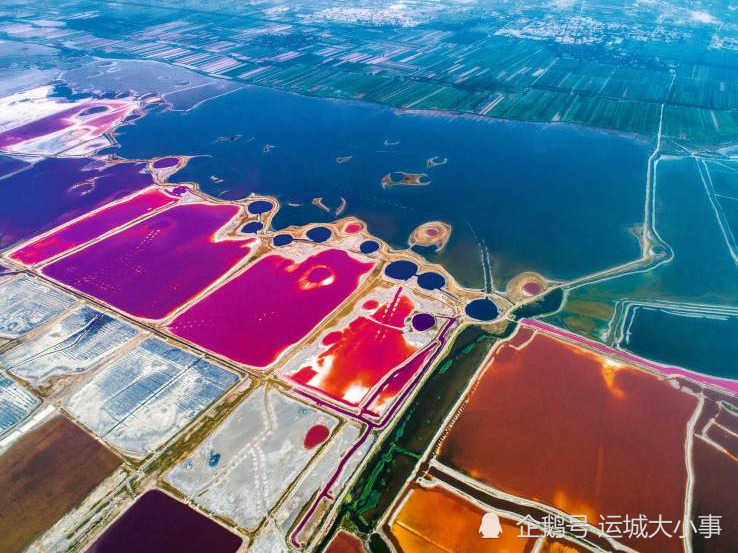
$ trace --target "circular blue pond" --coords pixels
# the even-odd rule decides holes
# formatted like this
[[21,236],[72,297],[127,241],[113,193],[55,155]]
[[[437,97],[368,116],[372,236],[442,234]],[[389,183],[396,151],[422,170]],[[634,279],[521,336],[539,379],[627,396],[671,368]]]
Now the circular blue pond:
[[361,243],[360,248],[361,253],[365,254],[369,254],[375,252],[379,249],[379,243],[372,240],[368,240]]
[[104,112],[108,110],[108,106],[97,106],[88,108],[79,113],[77,117],[84,117]]
[[246,223],[242,228],[241,231],[243,233],[256,233],[263,229],[263,223],[256,221]]
[[271,202],[263,200],[258,200],[248,204],[247,209],[249,213],[254,214],[260,214],[268,212],[272,210],[274,206]]
[[440,274],[433,272],[428,272],[417,275],[418,285],[422,288],[428,290],[435,290],[443,288],[445,286],[446,282],[445,278]]
[[294,238],[288,234],[279,234],[274,236],[272,240],[273,245],[278,247],[285,246],[293,242]]
[[414,276],[417,272],[418,266],[413,262],[406,260],[401,260],[390,263],[385,269],[385,275],[398,280],[406,280]]
[[467,304],[465,311],[468,316],[477,320],[484,321],[490,321],[496,319],[499,313],[499,310],[496,304],[488,298],[483,298],[474,300]]
[[327,227],[313,227],[306,232],[306,236],[311,240],[318,243],[323,242],[329,239],[332,234],[331,230]]

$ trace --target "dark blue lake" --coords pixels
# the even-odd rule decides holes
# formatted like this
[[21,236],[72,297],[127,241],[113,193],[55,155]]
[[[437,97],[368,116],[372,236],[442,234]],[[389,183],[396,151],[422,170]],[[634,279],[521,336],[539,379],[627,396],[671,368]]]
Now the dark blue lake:
[[720,313],[707,315],[671,308],[658,309],[649,307],[643,307],[638,309],[628,322],[628,333],[622,347],[635,353],[666,364],[672,364],[717,376],[735,379],[738,375],[735,361],[738,357],[738,316]]
[[[318,196],[333,210],[345,199],[347,203],[344,215],[354,215],[366,221],[370,231],[399,249],[406,248],[409,235],[417,225],[432,220],[446,221],[454,230],[444,251],[424,255],[443,264],[466,286],[484,287],[483,259],[488,248],[495,287],[502,288],[510,278],[522,271],[533,270],[553,279],[570,279],[638,258],[639,245],[630,228],[642,222],[647,158],[652,145],[634,139],[569,126],[515,123],[443,113],[402,112],[366,103],[306,97],[272,89],[248,87],[206,102],[192,111],[157,111],[120,130],[118,155],[132,159],[171,154],[198,156],[174,180],[197,182],[205,192],[221,198],[242,198],[253,192],[276,196],[283,205],[273,224],[277,227],[336,219],[309,202]],[[395,171],[427,174],[431,185],[381,187],[382,176]],[[447,164],[427,168],[428,158],[448,158]],[[350,156],[350,160],[338,163],[337,158]],[[301,203],[292,208],[286,202]]]

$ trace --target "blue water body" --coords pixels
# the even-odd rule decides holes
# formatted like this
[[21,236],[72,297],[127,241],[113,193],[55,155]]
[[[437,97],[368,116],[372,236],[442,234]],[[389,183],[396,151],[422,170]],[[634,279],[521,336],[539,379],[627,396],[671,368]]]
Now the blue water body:
[[[342,215],[354,215],[368,222],[368,230],[398,248],[406,248],[410,234],[419,224],[438,219],[452,225],[451,239],[442,252],[425,254],[430,260],[444,264],[463,284],[482,288],[485,281],[481,259],[484,247],[489,248],[495,286],[500,288],[518,272],[532,270],[557,279],[570,279],[638,258],[640,246],[629,228],[642,222],[647,159],[653,145],[622,136],[567,126],[503,122],[487,118],[428,112],[405,112],[360,102],[313,98],[260,87],[249,87],[208,101],[190,112],[157,111],[120,130],[118,154],[131,159],[176,154],[197,156],[175,178],[197,182],[205,192],[221,198],[241,198],[253,193],[277,196],[282,206],[273,223],[275,227],[335,220],[336,216],[310,204],[319,196],[328,207],[338,206],[342,197],[348,202]],[[430,186],[380,186],[381,177],[395,171],[429,174]],[[426,167],[428,159],[437,156],[449,159],[446,165]],[[217,141],[220,136],[242,135],[238,141]],[[353,156],[347,163],[337,163],[336,157]],[[276,146],[265,153],[265,144]]]
[[481,298],[472,301],[465,307],[465,311],[468,316],[477,320],[484,321],[491,321],[498,317],[499,310],[495,303],[487,298]]
[[319,243],[324,242],[329,239],[332,235],[330,228],[321,226],[311,228],[306,232],[306,236],[311,240]]
[[250,214],[261,214],[266,213],[274,209],[274,205],[270,202],[262,200],[258,200],[249,204],[247,208]]
[[242,227],[241,232],[246,233],[256,233],[263,229],[263,223],[256,221],[252,221],[247,223]]
[[443,288],[446,283],[445,279],[441,274],[433,272],[427,272],[418,275],[417,277],[418,285],[422,288],[429,290],[435,290]]
[[29,164],[21,160],[14,158],[0,155],[0,179],[20,170],[29,165]]
[[[733,308],[738,307],[738,267],[731,255],[731,249],[702,179],[698,163],[690,157],[680,158],[664,158],[657,164],[654,215],[655,227],[673,255],[667,261],[647,271],[637,271],[572,290],[562,311],[550,317],[550,322],[593,337],[611,342],[616,338],[609,330],[621,321],[623,301],[642,303],[663,302]],[[716,352],[713,361],[699,358],[713,347],[716,337],[734,336],[735,324],[730,317],[707,319],[687,318],[683,315],[652,313],[642,310],[630,327],[629,346],[637,353],[721,376],[727,374],[726,361]],[[667,355],[666,351],[676,339],[680,346]],[[729,346],[722,344],[719,351],[730,351]],[[686,330],[688,325],[694,325],[693,333]],[[666,345],[657,344],[662,339]]]
[[278,247],[285,246],[293,242],[294,238],[288,234],[279,234],[274,236],[272,240],[273,245]]
[[372,240],[368,240],[361,243],[360,247],[360,251],[365,254],[369,254],[375,252],[379,249],[379,243]]
[[385,275],[398,280],[406,280],[414,276],[417,272],[418,266],[413,262],[405,260],[400,260],[389,263],[385,269]]
[[715,193],[723,197],[727,197],[738,198],[738,161],[732,161],[725,159],[721,159],[717,162],[707,161],[707,165],[709,169],[710,180]]
[[697,163],[690,158],[660,160],[656,168],[655,225],[659,235],[673,253],[671,260],[649,271],[640,271],[576,289],[570,294],[570,299],[611,303],[626,299],[647,301],[652,300],[738,306],[738,268],[731,255],[731,251],[701,178]]
[[64,223],[111,201],[118,199],[152,184],[151,176],[144,173],[145,165],[141,163],[129,163],[107,164],[82,158],[66,159],[51,158],[41,160],[34,165],[0,179],[0,249]]
[[640,307],[635,310],[627,323],[628,332],[621,346],[632,352],[666,364],[675,365],[721,377],[738,378],[738,318],[737,314],[701,313],[675,308],[662,309],[651,307]]
[[728,232],[733,243],[738,243],[738,198],[721,197],[717,200],[726,222],[726,232]]

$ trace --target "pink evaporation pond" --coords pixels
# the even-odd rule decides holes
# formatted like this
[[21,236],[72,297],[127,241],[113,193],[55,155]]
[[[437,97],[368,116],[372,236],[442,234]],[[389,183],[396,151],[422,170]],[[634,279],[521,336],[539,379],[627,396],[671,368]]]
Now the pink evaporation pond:
[[429,227],[424,230],[426,236],[433,237],[438,236],[440,232],[437,228],[433,227]]
[[[383,305],[377,305],[370,316],[357,316],[343,329],[330,332],[323,337],[320,344],[324,349],[314,358],[310,359],[286,378],[295,383],[316,390],[336,401],[354,407],[363,402],[374,387],[405,363],[419,348],[406,340],[405,321],[414,308],[414,304],[399,288],[391,300]],[[384,402],[389,401],[398,390],[392,387],[384,398]],[[406,371],[399,371],[395,378],[401,378]]]
[[50,234],[27,245],[10,254],[11,258],[25,265],[31,265],[39,263],[87,242],[150,212],[175,202],[178,200],[157,188],[151,188],[119,203],[105,207],[94,213],[55,230]]
[[311,449],[324,442],[328,438],[330,431],[326,426],[319,424],[311,427],[306,434],[304,441],[304,447],[307,449]]
[[274,362],[287,348],[301,340],[322,320],[356,290],[363,275],[370,271],[374,264],[360,261],[341,250],[329,249],[315,254],[300,262],[278,255],[269,255],[259,260],[241,274],[216,290],[177,317],[168,327],[172,333],[234,361],[255,367],[264,368]]
[[348,234],[354,234],[360,232],[364,226],[360,223],[348,223],[344,229],[344,232]]
[[164,318],[200,293],[249,255],[254,238],[242,239],[215,240],[215,234],[240,212],[240,208],[233,205],[185,204],[172,207],[154,215],[124,230],[50,264],[42,269],[43,273],[82,292],[90,295],[134,316],[154,320]]
[[542,290],[542,286],[537,282],[529,282],[524,284],[522,288],[525,293],[529,295],[535,295],[539,294]]
[[379,301],[378,301],[374,299],[371,299],[366,301],[362,304],[362,308],[369,311],[373,311],[377,309],[380,305]]

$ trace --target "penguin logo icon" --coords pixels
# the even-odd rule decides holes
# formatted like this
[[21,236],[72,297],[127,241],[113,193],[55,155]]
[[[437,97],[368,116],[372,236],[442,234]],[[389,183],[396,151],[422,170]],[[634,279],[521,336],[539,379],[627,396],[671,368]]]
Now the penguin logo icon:
[[501,525],[497,514],[489,512],[485,514],[482,518],[481,524],[478,532],[481,533],[483,538],[498,538],[502,531]]

